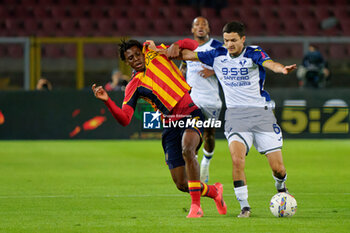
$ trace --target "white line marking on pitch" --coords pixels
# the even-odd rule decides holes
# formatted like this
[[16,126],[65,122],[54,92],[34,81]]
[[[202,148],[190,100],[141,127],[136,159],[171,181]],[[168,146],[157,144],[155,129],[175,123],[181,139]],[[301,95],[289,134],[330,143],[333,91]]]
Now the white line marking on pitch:
[[[183,197],[187,195],[185,194],[137,194],[133,195],[38,195],[16,196],[0,196],[0,199],[31,199],[50,198],[119,198],[140,197]],[[299,193],[294,194],[297,196],[311,196],[320,195],[324,196],[335,195],[350,195],[350,193]],[[260,195],[258,196],[264,195],[269,196],[272,194],[260,194],[255,193],[249,195],[251,196],[255,196]],[[226,194],[223,196],[236,196],[233,194]]]

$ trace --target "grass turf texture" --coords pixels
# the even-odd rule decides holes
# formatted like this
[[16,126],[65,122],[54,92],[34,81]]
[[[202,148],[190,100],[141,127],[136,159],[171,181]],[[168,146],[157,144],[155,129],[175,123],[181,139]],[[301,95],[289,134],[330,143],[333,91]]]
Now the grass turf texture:
[[249,193],[249,199],[253,215],[248,219],[238,219],[239,206],[233,193],[231,173],[231,163],[226,140],[218,140],[214,157],[211,166],[210,184],[219,181],[224,184],[224,197],[228,207],[228,214],[222,217],[217,213],[214,202],[206,197],[202,199],[204,217],[200,219],[186,219],[190,202],[190,195],[178,192],[172,181],[164,159],[160,141],[0,141],[0,233],[25,232],[42,233],[67,232],[168,232],[308,232],[350,232],[350,144],[349,140],[284,140],[284,159],[288,174],[287,186],[298,202],[298,211],[293,218],[276,218],[269,211],[269,200],[275,193],[274,182],[266,159],[253,148],[246,160],[246,171]]

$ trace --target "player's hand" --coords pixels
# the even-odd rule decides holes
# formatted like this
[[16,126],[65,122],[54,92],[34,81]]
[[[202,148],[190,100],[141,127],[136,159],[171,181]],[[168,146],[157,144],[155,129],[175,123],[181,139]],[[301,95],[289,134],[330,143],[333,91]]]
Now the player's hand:
[[157,49],[155,44],[153,40],[146,40],[146,42],[144,42],[144,46],[147,45],[150,50],[152,50],[156,51]]
[[172,59],[179,58],[180,56],[180,49],[179,44],[175,43],[173,43],[167,50],[167,54],[166,54],[168,58]]
[[211,76],[215,75],[215,74],[214,70],[209,69],[203,66],[202,67],[203,69],[202,70],[198,72],[201,77],[206,78],[210,77]]
[[95,97],[103,101],[107,101],[109,98],[108,94],[107,93],[103,88],[104,87],[100,86],[96,87],[96,84],[93,84],[92,87],[92,89],[94,93]]
[[282,70],[283,75],[284,74],[288,74],[294,70],[298,68],[297,67],[296,64],[292,64],[294,65],[285,66]]

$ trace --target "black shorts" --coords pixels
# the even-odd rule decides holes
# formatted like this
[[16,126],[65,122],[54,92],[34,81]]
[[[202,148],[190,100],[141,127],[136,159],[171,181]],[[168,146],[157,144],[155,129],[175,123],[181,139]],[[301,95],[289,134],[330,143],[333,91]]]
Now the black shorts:
[[[202,136],[204,128],[202,127],[198,128],[194,126],[193,128],[191,125],[188,127],[177,127],[179,126],[174,127],[164,128],[162,135],[162,144],[165,155],[165,159],[169,169],[172,169],[180,166],[184,166],[185,162],[182,155],[182,138],[184,133],[186,129],[191,129],[198,133],[201,139],[199,144],[197,150],[201,147],[202,141]],[[190,117],[186,117],[177,121],[182,121],[186,122],[188,118],[189,119],[198,118],[196,119],[204,121],[204,116],[199,108],[190,113]]]

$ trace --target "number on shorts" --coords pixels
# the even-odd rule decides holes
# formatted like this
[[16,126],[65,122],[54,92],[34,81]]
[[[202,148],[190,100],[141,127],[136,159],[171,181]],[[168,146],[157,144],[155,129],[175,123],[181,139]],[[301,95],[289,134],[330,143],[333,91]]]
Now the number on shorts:
[[273,128],[275,133],[278,134],[282,131],[281,130],[280,128],[277,124],[273,124]]

